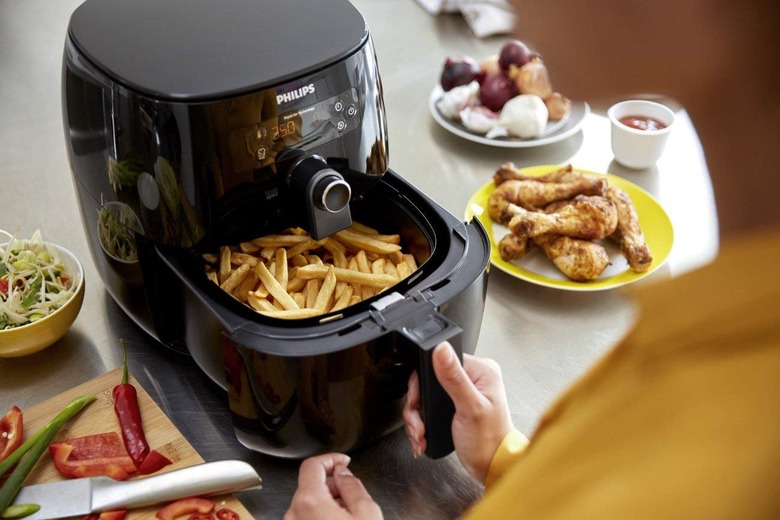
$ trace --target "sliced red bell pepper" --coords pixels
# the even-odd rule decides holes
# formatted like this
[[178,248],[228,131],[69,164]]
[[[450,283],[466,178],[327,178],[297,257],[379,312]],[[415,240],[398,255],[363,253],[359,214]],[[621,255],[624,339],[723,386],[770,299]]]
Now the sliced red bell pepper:
[[5,295],[8,293],[8,286],[9,288],[8,281],[4,278],[0,278],[0,294]]
[[146,475],[156,472],[168,465],[172,464],[172,461],[155,450],[151,450],[144,460],[138,468],[138,472],[141,474]]
[[49,449],[56,467],[60,473],[68,477],[74,478],[91,476],[106,475],[116,480],[125,480],[136,468],[132,460],[127,453],[121,440],[116,432],[111,432],[64,440],[66,441],[50,444]]
[[194,513],[207,514],[211,512],[215,506],[215,502],[207,499],[195,497],[178,500],[167,505],[161,509],[156,513],[156,517],[161,520],[173,520],[177,517]]
[[127,509],[123,509],[119,510],[105,512],[101,513],[93,513],[82,517],[81,520],[124,520],[127,514]]
[[230,508],[220,508],[216,513],[216,518],[219,520],[240,520],[239,515]]
[[0,462],[6,458],[22,444],[23,438],[23,415],[21,409],[14,405],[0,420]]

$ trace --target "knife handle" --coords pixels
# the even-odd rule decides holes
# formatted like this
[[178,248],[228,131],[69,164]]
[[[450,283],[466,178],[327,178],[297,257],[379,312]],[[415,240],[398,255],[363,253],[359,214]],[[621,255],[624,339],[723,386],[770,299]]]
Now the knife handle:
[[101,512],[116,509],[130,509],[188,497],[225,494],[241,490],[261,487],[261,479],[252,466],[245,462],[236,460],[228,460],[201,464],[133,481],[116,481],[104,476],[94,480],[91,512]]

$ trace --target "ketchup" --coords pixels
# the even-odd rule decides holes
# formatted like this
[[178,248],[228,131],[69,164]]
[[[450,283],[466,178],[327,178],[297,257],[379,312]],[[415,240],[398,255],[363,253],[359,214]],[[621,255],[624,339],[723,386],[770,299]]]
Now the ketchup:
[[666,125],[657,119],[645,116],[635,116],[626,116],[619,119],[620,123],[626,126],[643,131],[649,131],[660,130],[667,127]]

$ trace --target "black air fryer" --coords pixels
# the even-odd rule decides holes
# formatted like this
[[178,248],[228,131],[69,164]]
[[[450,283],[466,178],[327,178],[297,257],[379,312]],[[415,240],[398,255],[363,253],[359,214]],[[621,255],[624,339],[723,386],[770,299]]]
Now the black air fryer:
[[[112,297],[137,324],[162,344],[191,355],[204,372],[227,392],[238,439],[250,448],[277,456],[298,458],[327,451],[348,451],[398,427],[409,374],[420,371],[429,456],[438,457],[450,453],[452,404],[435,379],[430,363],[432,347],[447,338],[461,351],[475,351],[484,305],[490,243],[477,220],[464,224],[388,168],[388,142],[381,83],[372,42],[364,19],[347,0],[231,0],[223,3],[206,0],[88,0],[72,14],[65,46],[63,73],[63,115],[67,149],[86,234],[96,268]],[[202,254],[299,225],[319,239],[350,226],[354,219],[388,234],[401,234],[403,248],[413,254],[420,268],[405,280],[374,297],[334,313],[307,319],[281,320],[256,313],[207,280]]]

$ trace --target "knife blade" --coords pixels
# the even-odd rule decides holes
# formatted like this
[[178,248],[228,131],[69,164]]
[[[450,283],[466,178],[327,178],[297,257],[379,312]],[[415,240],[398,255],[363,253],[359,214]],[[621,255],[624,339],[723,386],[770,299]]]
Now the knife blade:
[[261,488],[261,479],[253,467],[245,462],[236,460],[227,460],[201,464],[137,480],[117,481],[104,476],[33,485],[22,487],[14,500],[14,504],[38,504],[41,508],[38,512],[25,518],[29,520],[57,519],[121,509],[132,509],[187,497],[217,495],[248,489]]

